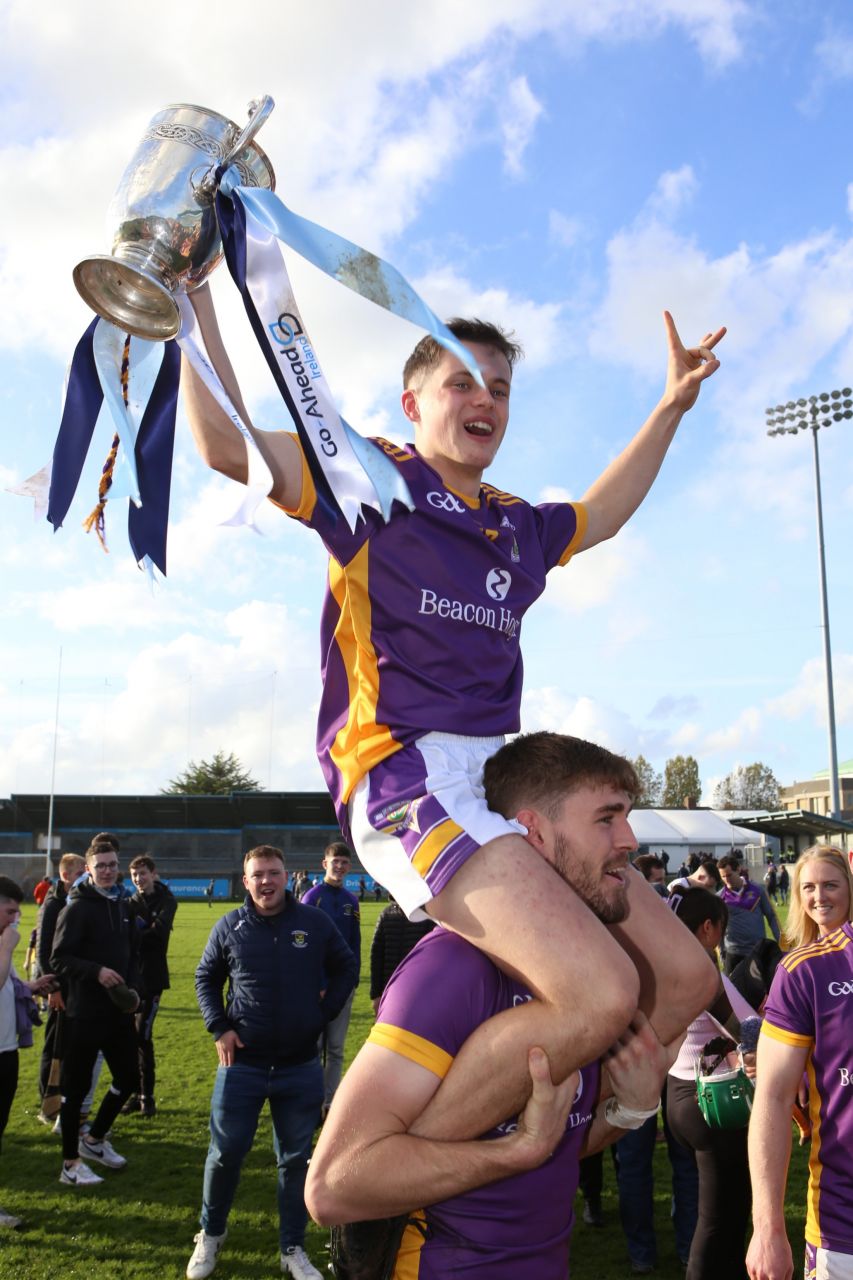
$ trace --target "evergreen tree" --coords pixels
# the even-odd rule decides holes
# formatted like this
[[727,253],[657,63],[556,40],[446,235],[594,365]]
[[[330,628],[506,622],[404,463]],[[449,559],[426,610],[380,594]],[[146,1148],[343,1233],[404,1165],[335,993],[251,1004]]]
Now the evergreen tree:
[[260,784],[246,772],[238,758],[232,752],[226,756],[223,751],[218,751],[211,760],[190,761],[186,769],[161,790],[161,794],[214,795],[225,795],[234,792],[255,792],[263,790]]

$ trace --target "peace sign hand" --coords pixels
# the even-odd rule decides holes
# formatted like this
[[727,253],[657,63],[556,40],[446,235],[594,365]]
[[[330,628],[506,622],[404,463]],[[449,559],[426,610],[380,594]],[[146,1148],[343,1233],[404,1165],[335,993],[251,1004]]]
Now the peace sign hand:
[[722,327],[714,332],[708,332],[697,346],[686,349],[681,340],[672,317],[668,311],[663,312],[668,344],[668,360],[665,398],[683,413],[689,410],[696,401],[703,381],[714,374],[721,365],[713,349],[726,334],[726,328]]

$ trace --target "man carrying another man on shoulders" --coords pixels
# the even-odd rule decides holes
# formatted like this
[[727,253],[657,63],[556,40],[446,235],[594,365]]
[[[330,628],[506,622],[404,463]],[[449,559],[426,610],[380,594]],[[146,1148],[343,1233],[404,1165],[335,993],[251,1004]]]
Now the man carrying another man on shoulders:
[[[592,744],[557,734],[539,733],[516,738],[487,761],[483,778],[488,806],[525,829],[530,858],[543,858],[611,932],[640,974],[641,1008],[601,1062],[575,1062],[575,1074],[555,1088],[544,1052],[532,1045],[527,1059],[534,1090],[525,1108],[475,1140],[435,1140],[429,1134],[429,1105],[460,1048],[482,1022],[536,998],[535,990],[504,973],[464,939],[439,927],[418,944],[393,976],[380,1005],[377,1022],[341,1086],[312,1160],[307,1187],[308,1208],[319,1223],[364,1223],[343,1233],[350,1276],[436,1278],[458,1273],[491,1280],[534,1275],[540,1280],[566,1280],[578,1161],[657,1112],[661,1087],[672,1053],[662,1047],[651,1025],[669,999],[666,976],[672,967],[694,967],[694,939],[673,928],[674,918],[628,863],[637,844],[627,818],[639,785],[631,763]],[[397,1217],[397,1237],[370,1220]],[[684,1029],[692,1014],[670,1007],[668,1012]],[[570,939],[555,939],[554,946],[564,948],[571,969]]]

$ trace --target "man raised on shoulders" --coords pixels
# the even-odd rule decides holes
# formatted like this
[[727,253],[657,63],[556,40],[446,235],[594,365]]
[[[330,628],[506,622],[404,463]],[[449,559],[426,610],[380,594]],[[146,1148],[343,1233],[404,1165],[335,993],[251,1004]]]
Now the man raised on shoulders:
[[[547,573],[617,532],[647,496],[681,419],[719,363],[713,350],[726,331],[709,332],[697,347],[685,348],[666,313],[668,360],[663,396],[643,426],[577,503],[531,504],[482,481],[507,431],[513,374],[521,348],[497,326],[476,320],[450,321],[450,328],[471,354],[467,363],[425,337],[406,361],[401,407],[415,440],[404,448],[376,441],[408,486],[415,509],[395,507],[387,524],[369,510],[354,532],[319,503],[311,471],[295,434],[253,430],[273,477],[271,497],[284,512],[316,531],[330,554],[328,593],[322,620],[323,683],[317,749],[342,830],[368,870],[413,919],[425,911],[492,957],[507,972],[523,975],[538,998],[483,1024],[457,1058],[423,1122],[435,1137],[475,1136],[505,1118],[508,1089],[516,1112],[529,1094],[528,1051],[533,1044],[544,1048],[556,1079],[565,1080],[577,1051],[586,1061],[597,1057],[627,1025],[636,1009],[638,985],[635,969],[602,925],[543,859],[531,863],[518,831],[482,801],[482,764],[520,724],[522,618],[544,589]],[[215,469],[244,482],[248,474],[244,439],[190,368],[185,383],[188,416],[202,457]],[[686,1008],[687,1022],[709,1003],[704,974],[691,970],[679,975],[670,1001],[652,1011],[654,1030],[667,1042]],[[211,359],[244,420],[244,407],[216,325],[206,287],[191,295]],[[555,936],[573,940],[569,955],[553,947]],[[484,1056],[497,1066],[483,1077]]]

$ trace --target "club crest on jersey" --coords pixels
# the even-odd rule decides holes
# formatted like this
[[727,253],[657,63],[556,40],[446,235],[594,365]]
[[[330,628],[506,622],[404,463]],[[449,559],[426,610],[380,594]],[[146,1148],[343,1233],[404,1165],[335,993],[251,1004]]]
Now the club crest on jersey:
[[510,530],[512,534],[511,555],[511,559],[514,564],[520,562],[520,553],[517,540],[515,535],[516,531],[515,527],[505,514],[501,521],[501,529],[506,529]]
[[409,808],[411,802],[398,802],[380,810],[373,816],[372,824],[375,830],[384,829],[391,835],[397,830],[406,825],[406,820]]
[[295,948],[300,949],[306,948],[308,936],[306,931],[302,930],[292,930],[291,933],[292,944]]

